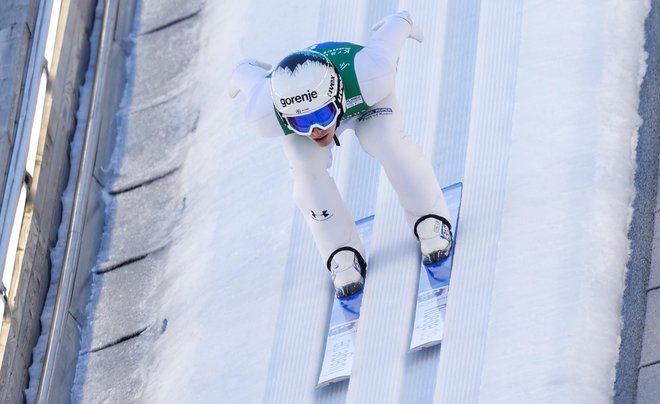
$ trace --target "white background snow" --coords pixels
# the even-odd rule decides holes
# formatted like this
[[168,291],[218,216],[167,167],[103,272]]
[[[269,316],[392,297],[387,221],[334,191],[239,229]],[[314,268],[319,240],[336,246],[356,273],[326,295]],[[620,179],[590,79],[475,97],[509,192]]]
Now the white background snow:
[[[177,230],[158,303],[160,316],[168,319],[168,330],[161,336],[144,366],[147,383],[142,397],[151,402],[261,402],[288,395],[304,402],[328,400],[345,395],[346,401],[400,402],[404,398],[440,402],[605,402],[611,398],[620,327],[619,317],[628,249],[627,230],[632,200],[638,93],[644,68],[643,24],[649,5],[642,0],[472,1],[331,2],[311,1],[267,2],[266,0],[207,2],[203,17],[201,52],[197,62],[199,123],[183,168],[187,212]],[[373,260],[360,324],[353,379],[338,396],[322,396],[310,382],[317,374],[286,384],[291,391],[273,393],[273,378],[279,364],[271,362],[291,304],[283,304],[293,292],[287,282],[295,247],[309,241],[291,199],[292,186],[279,140],[258,138],[248,133],[242,120],[245,97],[233,100],[227,96],[228,79],[235,63],[246,56],[274,63],[292,51],[326,40],[365,41],[371,25],[384,16],[406,8],[427,35],[422,45],[409,40],[400,59],[398,88],[407,130],[429,153],[443,186],[461,180],[464,184],[459,242],[457,246],[442,354],[432,352],[426,364],[427,390],[411,392],[405,374],[412,361],[396,335],[407,335],[414,301],[415,266],[388,266],[387,257],[414,257],[414,245],[383,174],[366,179],[376,194],[356,209],[369,206],[376,214]],[[318,259],[309,268],[313,289],[295,304],[327,314],[330,277]],[[333,169],[343,193],[350,194],[350,161],[369,162],[368,155],[353,152],[356,144],[347,139],[338,151]],[[307,325],[316,335],[324,333],[322,319]],[[322,351],[313,349],[309,363],[318,363]],[[372,356],[384,354],[387,371]],[[297,339],[283,346],[295,353]],[[393,332],[387,318],[399,320]],[[396,244],[385,236],[394,233]]]
[[[626,234],[632,193],[638,88],[643,72],[643,22],[649,6],[643,1],[508,1],[498,5],[483,2],[479,9],[476,48],[462,51],[476,55],[473,67],[466,58],[464,69],[474,69],[468,130],[460,134],[466,147],[465,167],[447,169],[462,172],[465,188],[461,233],[448,312],[448,340],[440,360],[435,396],[446,403],[458,398],[488,402],[604,402],[610,397],[617,354],[620,304],[628,246]],[[160,304],[170,326],[156,346],[145,396],[160,402],[211,402],[222,396],[229,402],[262,402],[277,325],[278,306],[288,287],[283,284],[289,246],[306,235],[291,234],[294,214],[286,162],[278,141],[256,138],[247,133],[241,118],[245,99],[231,100],[226,95],[227,80],[235,62],[246,56],[274,63],[291,51],[325,39],[364,41],[370,24],[399,9],[408,9],[427,35],[424,44],[408,43],[399,66],[399,91],[407,117],[408,131],[428,148],[443,141],[437,105],[443,102],[443,67],[449,28],[462,23],[447,20],[453,5],[406,1],[381,10],[364,3],[341,2],[344,12],[331,12],[320,2],[288,2],[231,1],[208,3],[204,18],[202,52],[199,56],[199,104],[202,109],[198,131],[184,166],[186,194],[190,210],[180,228]],[[320,29],[352,14],[360,23],[352,29]],[[415,85],[440,90],[432,97],[411,90]],[[323,306],[323,299],[299,304]],[[320,264],[310,270],[327,276]],[[461,357],[461,351],[473,347],[471,356]],[[376,345],[378,341],[362,339],[358,343]],[[478,261],[467,257],[489,252]],[[488,233],[481,247],[475,240]],[[432,75],[420,72],[433,67]]]

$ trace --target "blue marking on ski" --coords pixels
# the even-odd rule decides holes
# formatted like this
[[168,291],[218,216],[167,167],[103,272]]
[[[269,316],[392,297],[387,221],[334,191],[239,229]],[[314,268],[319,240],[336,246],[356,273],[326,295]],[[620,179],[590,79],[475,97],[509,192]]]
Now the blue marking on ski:
[[420,272],[415,317],[410,346],[410,351],[415,351],[436,345],[442,342],[448,293],[454,254],[457,238],[460,208],[462,193],[462,182],[443,188],[443,192],[451,215],[454,219],[452,231],[454,240],[454,245],[448,258],[433,266],[420,265]]
[[[363,295],[362,291],[352,296],[333,299],[333,305],[328,330],[323,361],[318,381],[317,387],[321,387],[348,379],[351,373],[357,327]],[[358,232],[365,248],[367,262],[371,243],[374,215],[356,221]]]

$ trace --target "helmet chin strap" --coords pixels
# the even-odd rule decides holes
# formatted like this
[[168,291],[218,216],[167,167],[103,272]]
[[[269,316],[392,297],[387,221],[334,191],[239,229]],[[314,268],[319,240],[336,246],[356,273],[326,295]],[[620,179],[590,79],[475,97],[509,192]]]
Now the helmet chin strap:
[[340,146],[340,143],[338,138],[336,134],[334,134],[334,140],[336,145],[339,146]]

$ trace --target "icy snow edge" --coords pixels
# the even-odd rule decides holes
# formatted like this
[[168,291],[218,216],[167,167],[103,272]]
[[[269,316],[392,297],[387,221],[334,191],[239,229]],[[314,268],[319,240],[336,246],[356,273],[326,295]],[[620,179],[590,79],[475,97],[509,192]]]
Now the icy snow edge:
[[[644,22],[650,8],[648,1],[609,1],[589,4],[554,2],[525,7],[507,191],[496,271],[496,278],[480,396],[483,402],[611,402],[621,326],[620,314],[629,244],[627,236],[634,193],[634,151],[641,120],[637,112],[640,86],[645,71]],[[519,248],[521,242],[530,248]]]

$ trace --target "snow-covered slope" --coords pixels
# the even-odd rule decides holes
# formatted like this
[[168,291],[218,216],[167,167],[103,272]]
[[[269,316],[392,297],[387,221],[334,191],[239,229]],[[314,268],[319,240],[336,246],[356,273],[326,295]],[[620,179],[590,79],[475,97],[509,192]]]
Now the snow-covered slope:
[[[618,344],[620,302],[628,250],[626,234],[632,197],[638,90],[643,67],[643,22],[648,9],[647,1],[521,1],[483,2],[472,0],[400,2],[390,1],[281,1],[208,1],[203,13],[202,39],[196,75],[200,81],[194,101],[202,107],[197,128],[182,170],[186,208],[170,251],[159,301],[153,303],[169,324],[143,366],[147,381],[142,397],[151,402],[442,402],[604,402],[611,396]],[[251,137],[242,121],[244,98],[230,100],[226,94],[228,77],[236,61],[251,56],[274,64],[287,53],[324,40],[364,41],[376,20],[404,8],[425,31],[425,43],[408,42],[399,62],[398,88],[407,131],[425,148],[444,186],[460,180],[464,186],[460,242],[457,246],[444,345],[413,354],[407,354],[417,278],[417,245],[407,229],[401,208],[383,173],[349,135],[336,150],[332,173],[356,218],[376,213],[369,275],[358,332],[352,380],[315,391],[332,295],[331,285],[306,228],[291,199],[291,183],[279,140]]]

